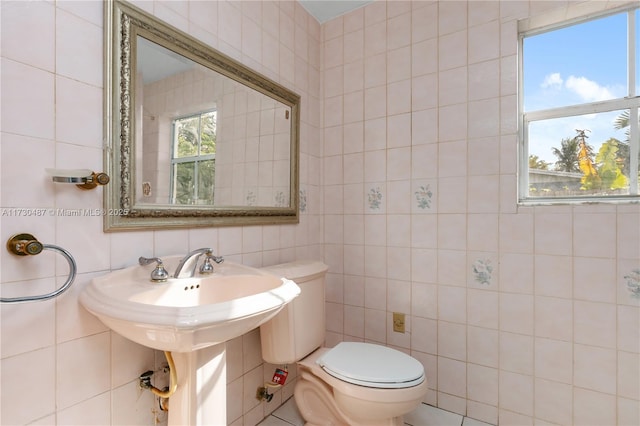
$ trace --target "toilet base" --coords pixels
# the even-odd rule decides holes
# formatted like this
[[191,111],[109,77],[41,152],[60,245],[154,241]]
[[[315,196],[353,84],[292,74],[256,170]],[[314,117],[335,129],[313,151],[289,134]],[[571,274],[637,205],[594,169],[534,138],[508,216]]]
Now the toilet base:
[[309,372],[300,370],[294,392],[294,396],[298,409],[305,420],[305,426],[336,426],[340,425],[351,426],[404,426],[403,416],[386,419],[354,419],[342,411],[335,401],[331,388],[319,380]]
[[421,402],[427,391],[427,384],[426,380],[419,385],[410,388],[390,389],[382,389],[365,387],[344,382],[326,373],[315,361],[329,349],[321,348],[316,351],[298,363],[298,377],[294,392],[294,397],[299,410],[307,425],[314,426],[342,425],[383,426],[403,426],[403,415],[415,409]]

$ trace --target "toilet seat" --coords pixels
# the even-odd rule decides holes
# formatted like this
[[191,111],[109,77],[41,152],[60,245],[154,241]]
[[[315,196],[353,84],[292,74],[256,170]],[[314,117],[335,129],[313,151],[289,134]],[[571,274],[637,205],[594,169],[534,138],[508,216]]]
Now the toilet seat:
[[421,363],[408,355],[394,349],[379,345],[359,342],[341,342],[321,356],[316,362],[324,371],[340,380],[357,385],[383,389],[404,388],[420,385],[425,379],[424,369]]

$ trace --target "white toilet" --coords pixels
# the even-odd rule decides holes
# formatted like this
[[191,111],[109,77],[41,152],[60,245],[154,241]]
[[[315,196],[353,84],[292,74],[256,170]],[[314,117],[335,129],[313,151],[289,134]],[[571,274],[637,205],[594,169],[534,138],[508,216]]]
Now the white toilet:
[[271,364],[298,364],[298,377],[294,392],[295,401],[307,425],[403,425],[403,415],[418,407],[427,392],[427,382],[422,364],[411,356],[391,348],[375,344],[355,342],[342,342],[331,349],[321,347],[325,338],[325,318],[324,301],[326,265],[316,261],[299,261],[263,268],[275,275],[293,280],[301,289],[301,294],[271,320],[260,327],[263,359]]

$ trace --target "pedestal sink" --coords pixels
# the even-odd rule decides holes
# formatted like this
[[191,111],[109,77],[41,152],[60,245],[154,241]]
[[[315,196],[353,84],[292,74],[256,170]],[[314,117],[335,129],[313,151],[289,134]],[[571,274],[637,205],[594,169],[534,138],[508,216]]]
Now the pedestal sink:
[[[114,331],[131,340],[148,347],[173,353],[178,379],[178,388],[170,398],[169,425],[226,425],[226,358],[224,342],[248,332],[269,320],[301,292],[295,282],[246,266],[228,261],[216,267],[213,274],[176,279],[171,277],[165,282],[152,282],[149,275],[154,266],[133,266],[93,279],[80,296],[81,304]],[[183,256],[172,256],[162,258],[167,269],[172,272]]]

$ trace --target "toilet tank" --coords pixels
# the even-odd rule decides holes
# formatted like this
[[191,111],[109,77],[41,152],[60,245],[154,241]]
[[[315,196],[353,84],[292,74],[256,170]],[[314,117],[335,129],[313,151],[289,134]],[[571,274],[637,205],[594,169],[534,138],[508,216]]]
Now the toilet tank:
[[263,361],[274,364],[290,364],[300,360],[323,344],[325,337],[325,275],[329,267],[320,261],[297,261],[261,268],[272,274],[292,280],[300,287],[301,291],[300,295],[287,305],[271,320],[260,326],[262,353]]

